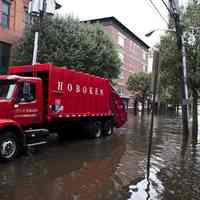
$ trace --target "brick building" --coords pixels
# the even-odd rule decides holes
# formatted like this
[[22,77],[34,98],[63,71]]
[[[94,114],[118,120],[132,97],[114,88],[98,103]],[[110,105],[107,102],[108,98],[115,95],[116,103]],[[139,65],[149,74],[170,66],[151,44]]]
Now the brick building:
[[27,12],[28,0],[0,0],[0,73],[5,73],[9,64],[9,62],[11,50],[12,45],[19,40],[21,36],[22,37],[26,21]]
[[104,27],[105,31],[111,33],[112,38],[114,42],[117,46],[119,51],[119,57],[120,57],[123,64],[121,68],[121,73],[119,77],[119,80],[115,80],[117,84],[116,89],[120,95],[131,100],[129,102],[129,107],[133,107],[133,97],[132,99],[131,94],[127,89],[127,81],[130,74],[139,72],[144,71],[142,72],[147,72],[148,64],[148,52],[149,46],[138,37],[125,26],[114,17],[105,17],[107,18],[103,18],[90,20],[87,22],[94,23],[98,22],[101,23]]

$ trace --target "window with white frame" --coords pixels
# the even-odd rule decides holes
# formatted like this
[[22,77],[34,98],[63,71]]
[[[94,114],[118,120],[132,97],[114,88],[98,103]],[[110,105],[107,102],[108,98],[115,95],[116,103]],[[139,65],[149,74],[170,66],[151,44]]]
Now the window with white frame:
[[146,60],[146,53],[143,49],[143,60]]
[[122,47],[124,47],[125,41],[122,35],[120,33],[118,36],[118,44]]
[[143,71],[147,73],[148,71],[148,66],[149,65],[145,64],[143,66]]
[[120,59],[123,64],[124,62],[124,54],[121,52],[118,53]]
[[119,79],[124,79],[124,71],[122,69],[121,72],[119,76]]
[[117,89],[117,93],[122,96],[125,94],[125,89],[122,87],[118,87]]
[[2,0],[2,8],[1,23],[2,27],[7,28],[9,28],[9,24],[10,12],[10,1],[8,0]]

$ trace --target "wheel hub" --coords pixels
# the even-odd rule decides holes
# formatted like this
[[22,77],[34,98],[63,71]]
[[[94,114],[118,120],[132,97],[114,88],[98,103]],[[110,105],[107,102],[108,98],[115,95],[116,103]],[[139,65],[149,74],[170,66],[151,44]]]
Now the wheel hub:
[[107,135],[111,135],[112,134],[112,130],[113,129],[109,128],[107,133],[109,134]]
[[96,133],[96,138],[99,138],[101,136],[101,132],[100,128],[99,128]]
[[6,140],[8,141],[4,141],[1,145],[1,155],[5,158],[11,158],[14,154],[16,150],[16,145],[14,141],[12,140]]

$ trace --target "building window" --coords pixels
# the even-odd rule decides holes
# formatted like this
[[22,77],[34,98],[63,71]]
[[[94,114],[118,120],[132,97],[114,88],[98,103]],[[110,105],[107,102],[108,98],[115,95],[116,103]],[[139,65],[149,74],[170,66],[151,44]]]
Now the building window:
[[145,65],[143,65],[143,68],[144,72],[148,73],[148,67],[145,63]]
[[118,55],[122,63],[124,63],[124,54],[121,52],[119,52]]
[[1,25],[5,28],[9,28],[9,24],[10,10],[10,4],[9,0],[2,0],[2,14],[1,18],[2,16],[1,21]]
[[117,87],[117,93],[121,96],[125,95],[125,89],[123,87],[119,87],[118,89]]
[[122,70],[119,76],[120,79],[124,79],[124,71]]
[[31,15],[28,11],[28,9],[25,13],[25,24],[27,25],[31,25],[32,24],[32,20],[33,20]]
[[143,60],[146,60],[146,53],[147,52],[143,51]]
[[0,74],[3,74],[7,72],[7,69],[9,64],[10,50],[11,46],[10,45],[6,43],[0,42]]
[[133,52],[135,49],[134,50],[135,46],[134,42],[131,41],[131,42],[130,48]]
[[122,36],[123,35],[118,35],[118,44],[122,47],[124,47],[125,40],[124,39]]

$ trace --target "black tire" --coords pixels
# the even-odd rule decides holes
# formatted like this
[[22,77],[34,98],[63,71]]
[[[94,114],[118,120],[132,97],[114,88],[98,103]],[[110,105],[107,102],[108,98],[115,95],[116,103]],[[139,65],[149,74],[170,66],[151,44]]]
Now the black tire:
[[90,122],[88,125],[88,129],[89,137],[93,139],[98,139],[102,137],[102,123],[99,121],[93,121],[95,122]]
[[111,136],[113,133],[113,124],[112,120],[108,120],[104,122],[103,127],[103,135],[106,136]]
[[65,135],[65,130],[63,129],[59,130],[57,133],[58,137],[58,141],[61,142],[62,142],[66,141],[67,137],[66,133]]
[[15,134],[10,131],[8,131],[4,132],[1,136],[0,134],[0,159],[3,161],[8,161],[12,160],[19,154],[20,150],[20,146],[15,135]]

